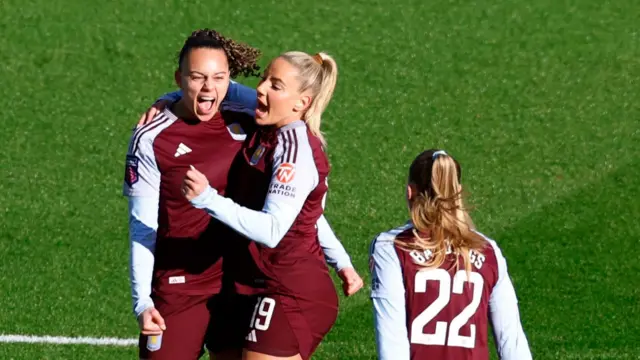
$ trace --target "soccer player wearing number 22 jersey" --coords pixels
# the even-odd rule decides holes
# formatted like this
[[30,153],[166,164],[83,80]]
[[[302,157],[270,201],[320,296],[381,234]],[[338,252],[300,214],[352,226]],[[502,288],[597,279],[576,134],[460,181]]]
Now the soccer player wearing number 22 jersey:
[[532,358],[526,337],[520,322],[516,295],[508,274],[506,261],[496,243],[472,229],[471,221],[463,206],[459,181],[461,172],[458,162],[441,150],[427,150],[418,156],[410,167],[407,194],[412,220],[397,229],[379,234],[371,244],[370,269],[372,273],[372,293],[378,354],[380,360],[455,360],[489,360],[488,339],[488,324],[490,320],[499,357],[503,360],[527,360]]

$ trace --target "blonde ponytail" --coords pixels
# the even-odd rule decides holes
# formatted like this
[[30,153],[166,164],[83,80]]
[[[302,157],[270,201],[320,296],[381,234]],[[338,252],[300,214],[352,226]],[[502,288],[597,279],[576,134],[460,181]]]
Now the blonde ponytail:
[[[443,151],[428,150],[419,155],[410,166],[409,183],[416,189],[417,193],[410,201],[410,213],[414,228],[414,241],[399,241],[400,246],[412,250],[428,251],[432,255],[424,265],[428,268],[436,268],[441,266],[444,262],[448,253],[461,256],[467,273],[471,271],[470,250],[480,251],[485,244],[485,240],[480,235],[473,231],[474,226],[464,205],[462,188],[459,180],[461,176],[459,164],[450,156]],[[459,269],[459,257],[455,256],[454,268]]]
[[312,99],[310,104],[302,117],[312,134],[315,135],[326,147],[326,141],[321,130],[321,116],[331,100],[337,82],[338,72],[337,64],[331,56],[322,52],[312,56],[303,52],[292,51],[285,53],[279,56],[296,67],[299,73],[299,80],[301,84],[299,91],[302,92],[310,90]]

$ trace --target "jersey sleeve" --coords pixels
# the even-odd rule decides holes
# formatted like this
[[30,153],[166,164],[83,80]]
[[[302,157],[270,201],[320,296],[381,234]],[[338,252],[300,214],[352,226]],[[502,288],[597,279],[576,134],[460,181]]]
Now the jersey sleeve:
[[262,211],[256,211],[240,206],[229,199],[219,195],[216,190],[209,186],[204,192],[190,202],[197,208],[204,209],[211,215],[246,237],[268,247],[273,248],[277,246],[291,226],[300,212],[309,194],[318,185],[319,175],[310,149],[292,149],[293,143],[280,142],[274,152],[273,173]]
[[160,173],[156,163],[151,141],[144,136],[147,126],[136,129],[131,139],[126,160],[123,193],[129,200],[129,237],[130,241],[129,270],[133,307],[134,312],[137,316],[148,308],[154,306],[150,296],[154,262],[154,256],[158,216],[158,209],[160,178]]
[[318,220],[317,225],[319,242],[324,254],[326,262],[337,271],[339,271],[345,268],[353,267],[351,260],[349,255],[340,241],[336,236],[323,214]]
[[157,196],[159,192],[160,180],[160,173],[155,158],[152,142],[145,136],[148,125],[136,129],[131,139],[126,157],[125,171],[123,189],[123,195],[128,196]]
[[223,101],[223,104],[234,109],[238,108],[237,110],[245,113],[251,116],[255,116],[255,110],[257,107],[257,90],[231,80],[226,97]]
[[157,102],[167,100],[171,102],[174,102],[180,100],[182,96],[182,90],[178,90],[176,91],[164,94],[155,101]]
[[158,197],[149,196],[145,197],[135,197],[129,197],[129,227],[130,245],[129,268],[130,281],[134,314],[138,317],[145,309],[155,306],[150,296],[153,273],[155,248],[157,229],[158,207]]
[[498,279],[492,291],[489,302],[489,314],[498,355],[501,360],[527,360],[532,358],[527,339],[521,324],[516,293],[507,271],[507,264],[505,259],[496,243],[490,240],[496,256],[498,265]]
[[392,241],[380,241],[376,239],[372,243],[370,250],[370,269],[372,274],[371,296],[373,304],[375,333],[378,358],[382,360],[410,360],[410,347],[406,322],[406,314],[405,291],[400,261],[396,252]]

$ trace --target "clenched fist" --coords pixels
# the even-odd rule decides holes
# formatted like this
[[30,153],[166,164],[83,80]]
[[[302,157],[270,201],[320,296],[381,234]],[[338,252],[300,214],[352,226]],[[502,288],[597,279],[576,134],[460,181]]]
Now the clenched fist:
[[205,191],[209,184],[208,180],[205,175],[199,171],[194,167],[192,165],[190,170],[188,170],[183,181],[182,188],[182,192],[186,199],[190,201],[198,196]]
[[353,267],[348,267],[340,270],[338,274],[342,282],[343,291],[346,296],[350,296],[354,294],[363,287],[363,281],[362,279]]

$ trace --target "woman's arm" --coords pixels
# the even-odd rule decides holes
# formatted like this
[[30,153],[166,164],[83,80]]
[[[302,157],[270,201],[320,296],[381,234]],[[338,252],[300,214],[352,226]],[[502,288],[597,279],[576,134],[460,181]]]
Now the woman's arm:
[[370,269],[372,274],[371,297],[373,304],[375,331],[378,359],[383,360],[410,360],[410,347],[406,322],[406,313],[405,290],[400,262],[394,247],[394,242],[377,238],[372,243],[370,251]]

